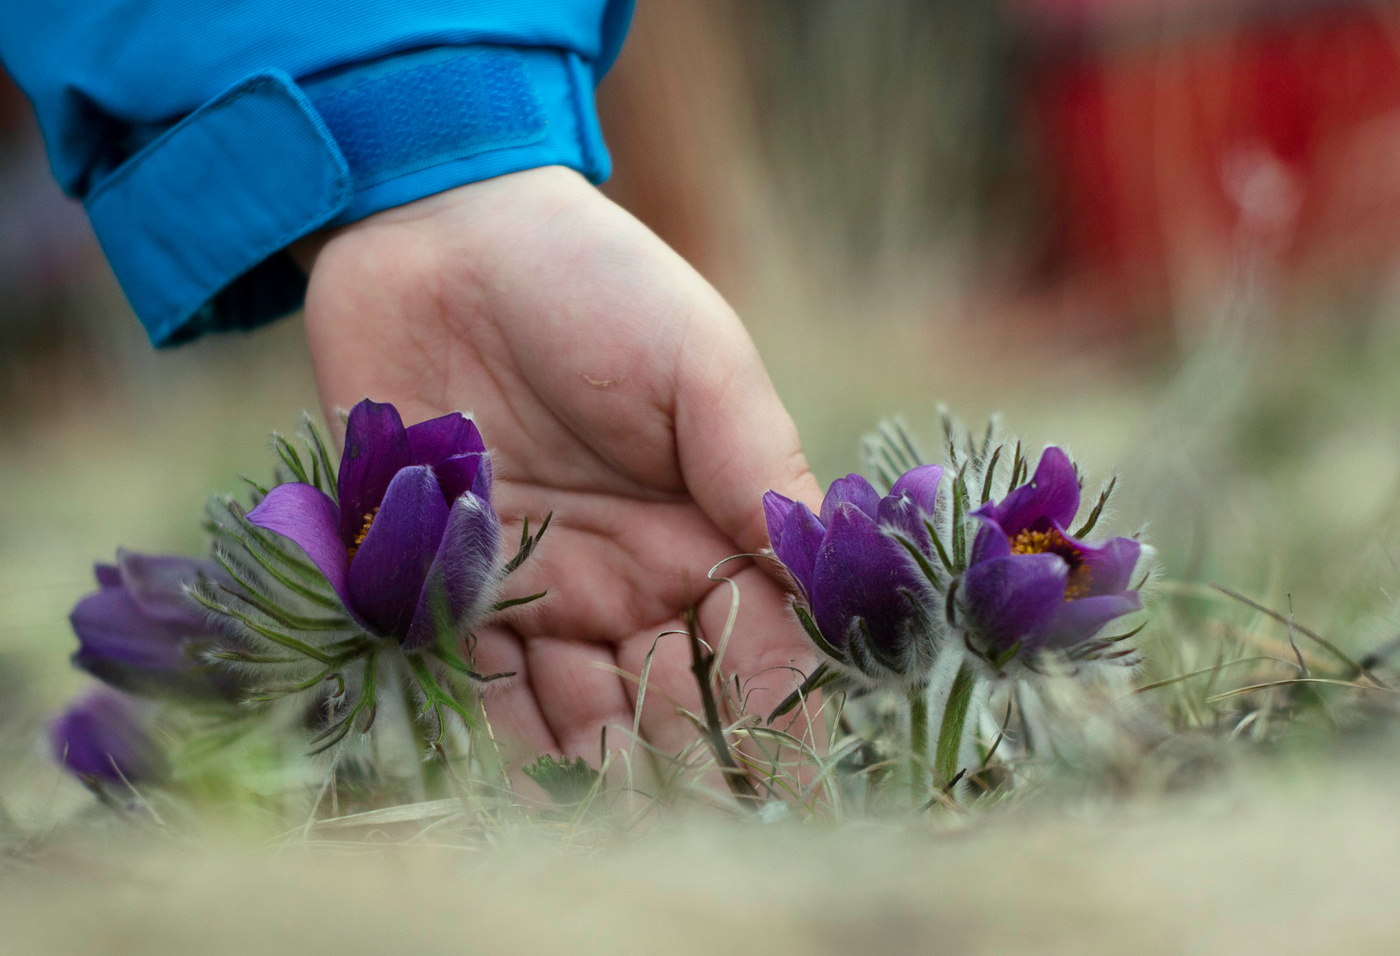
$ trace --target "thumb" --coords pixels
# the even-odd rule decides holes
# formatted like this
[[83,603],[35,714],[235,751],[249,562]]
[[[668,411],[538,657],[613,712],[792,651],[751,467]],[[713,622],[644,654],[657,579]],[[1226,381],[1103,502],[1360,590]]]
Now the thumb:
[[712,521],[746,551],[756,552],[769,544],[761,496],[770,489],[818,509],[822,492],[808,466],[795,425],[776,392],[757,351],[737,316],[714,294],[717,306],[711,321],[692,323],[676,382],[675,427],[680,468],[690,494]]

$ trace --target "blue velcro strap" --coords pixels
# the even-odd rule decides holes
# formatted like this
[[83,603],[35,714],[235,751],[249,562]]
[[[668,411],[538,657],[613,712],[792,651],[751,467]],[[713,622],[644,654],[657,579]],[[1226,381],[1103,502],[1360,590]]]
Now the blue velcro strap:
[[336,143],[291,78],[278,70],[254,75],[196,111],[123,164],[87,195],[85,204],[95,232],[132,305],[157,344],[164,344],[221,289],[291,242],[332,218],[349,202],[352,190],[349,168]]
[[485,151],[540,142],[546,135],[546,117],[539,97],[526,72],[522,57],[510,48],[481,46],[460,48],[437,48],[396,57],[303,84],[303,89],[341,147],[351,169],[357,190],[415,171]]
[[283,250],[295,240],[323,226],[338,225],[460,185],[551,163],[572,167],[597,182],[607,177],[609,163],[592,103],[592,72],[576,53],[557,49],[478,45],[434,48],[395,55],[295,82],[277,69],[255,74],[166,130],[133,131],[155,139],[98,183],[85,200],[94,229],[135,310],[157,346],[177,343],[209,330],[252,327],[299,307],[306,280]]

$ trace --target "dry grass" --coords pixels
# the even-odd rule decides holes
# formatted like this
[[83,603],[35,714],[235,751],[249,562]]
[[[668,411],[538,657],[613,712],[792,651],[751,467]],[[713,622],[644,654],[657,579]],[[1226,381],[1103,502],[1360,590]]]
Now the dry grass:
[[843,953],[1392,953],[1400,923],[1393,901],[1400,888],[1400,798],[1382,752],[1347,759],[1253,769],[1243,781],[1143,807],[1063,814],[1044,804],[996,814],[970,824],[874,825],[830,829],[690,822],[615,843],[604,850],[562,852],[545,832],[504,833],[498,846],[472,851],[416,846],[319,845],[266,854],[197,838],[174,845],[126,834],[73,832],[0,875],[0,951],[10,953],[225,953],[244,952],[429,953]]

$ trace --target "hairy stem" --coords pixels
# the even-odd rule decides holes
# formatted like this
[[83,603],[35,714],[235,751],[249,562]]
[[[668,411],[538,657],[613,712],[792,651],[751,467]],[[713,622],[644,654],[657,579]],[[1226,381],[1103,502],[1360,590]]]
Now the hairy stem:
[[927,781],[926,768],[928,761],[928,737],[929,723],[927,687],[919,686],[908,693],[910,724],[910,783],[914,804],[917,808],[927,800]]
[[971,661],[964,660],[955,677],[944,709],[938,737],[934,768],[940,786],[947,786],[955,777],[966,726],[977,681],[976,672]]

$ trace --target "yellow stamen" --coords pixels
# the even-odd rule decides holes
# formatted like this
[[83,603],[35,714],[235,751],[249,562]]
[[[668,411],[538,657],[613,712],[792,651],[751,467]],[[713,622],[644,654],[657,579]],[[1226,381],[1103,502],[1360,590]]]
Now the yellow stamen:
[[350,559],[352,560],[365,539],[380,508],[376,506],[373,510],[363,516],[363,523],[361,529],[353,539],[353,544],[347,548],[347,552]]
[[1071,601],[1087,596],[1090,588],[1092,572],[1084,560],[1083,553],[1057,530],[1053,528],[1045,531],[1023,530],[1011,540],[1012,554],[1054,554],[1065,560],[1069,567],[1069,572],[1064,600]]

